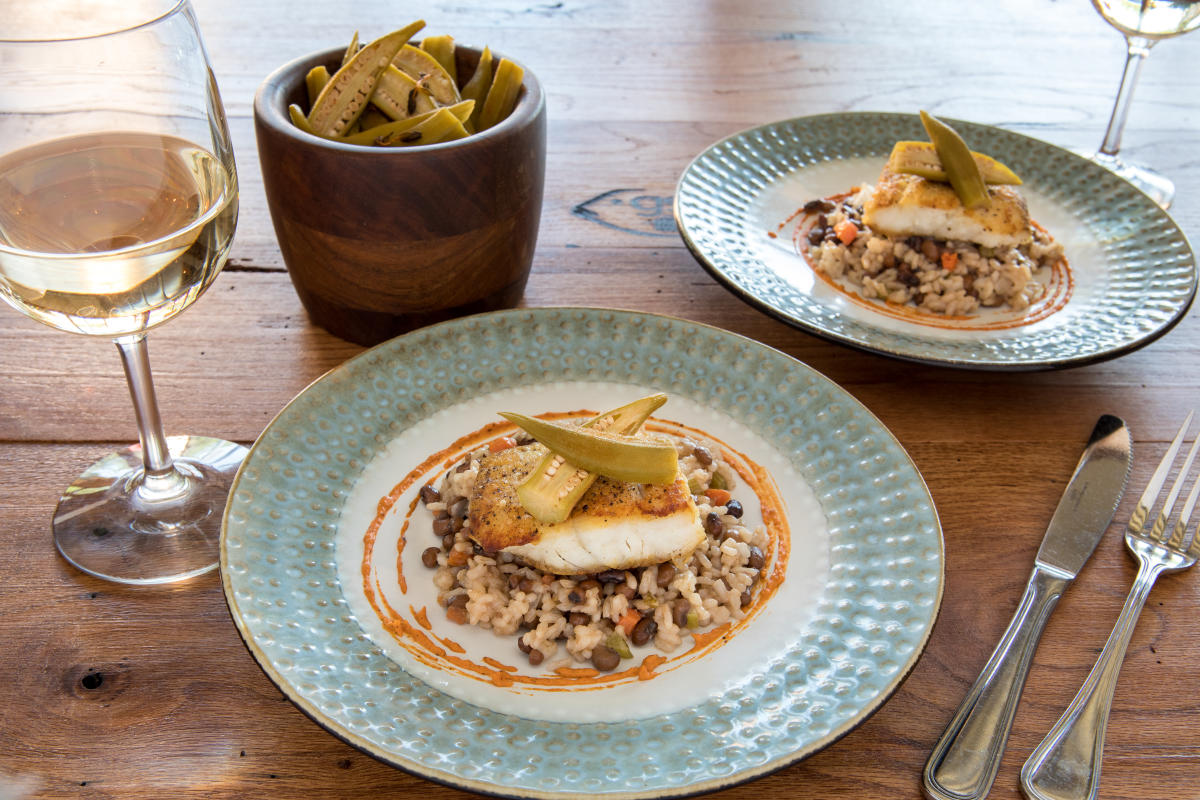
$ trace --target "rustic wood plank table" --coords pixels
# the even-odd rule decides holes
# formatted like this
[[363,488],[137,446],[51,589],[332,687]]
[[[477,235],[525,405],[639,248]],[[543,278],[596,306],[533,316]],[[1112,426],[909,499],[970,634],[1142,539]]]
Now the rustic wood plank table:
[[[803,1],[610,3],[538,0],[418,4],[196,0],[197,9],[231,121],[243,189],[239,234],[226,271],[197,306],[150,336],[153,363],[167,429],[252,442],[276,412],[311,381],[361,350],[309,324],[284,271],[263,196],[250,115],[252,92],[271,68],[303,53],[341,43],[355,29],[372,36],[422,15],[434,30],[517,55],[540,76],[549,94],[549,159],[543,223],[525,305],[593,305],[663,312],[727,328],[786,352],[834,379],[877,414],[907,448],[927,480],[944,525],[947,588],[928,650],[899,691],[870,720],[824,751],[757,782],[721,793],[729,798],[918,798],[923,761],[1014,611],[1040,538],[1094,420],[1105,411],[1123,416],[1134,431],[1136,457],[1131,486],[1142,487],[1180,418],[1200,397],[1200,329],[1193,314],[1160,341],[1119,359],[1065,372],[998,374],[916,366],[836,346],[766,317],[719,287],[690,257],[669,219],[674,183],[689,160],[716,139],[752,125],[802,114],[845,110],[932,111],[1025,132],[1066,147],[1094,147],[1102,136],[1124,54],[1122,41],[1083,0],[900,4],[869,0],[838,4]],[[0,668],[0,797],[176,798],[464,796],[389,767],[341,743],[286,702],[244,648],[229,616],[216,573],[167,589],[126,589],[79,574],[55,554],[48,523],[60,491],[81,468],[106,449],[137,439],[126,389],[111,344],[60,334],[7,311],[0,317]],[[1200,790],[1200,574],[1162,579],[1140,620],[1118,686],[1105,749],[1102,798],[1194,798]],[[1117,529],[1133,506],[1128,496],[1095,555],[1048,624],[992,795],[1016,799],[1019,767],[1082,682],[1110,630],[1135,572]],[[1146,63],[1125,140],[1125,153],[1157,166],[1179,184],[1173,216],[1194,240],[1200,229],[1200,44],[1200,35],[1162,43]],[[587,202],[616,189],[642,199],[623,216],[611,207],[588,215]]]

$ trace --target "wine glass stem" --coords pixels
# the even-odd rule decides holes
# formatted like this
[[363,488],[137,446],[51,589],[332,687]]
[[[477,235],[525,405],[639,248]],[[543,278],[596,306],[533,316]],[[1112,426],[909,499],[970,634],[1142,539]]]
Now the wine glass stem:
[[150,502],[168,500],[188,491],[187,479],[175,467],[168,445],[159,411],[150,368],[146,335],[141,333],[117,338],[114,341],[120,353],[134,407],[143,455],[144,475],[135,492],[143,500]]
[[1126,37],[1127,45],[1127,56],[1119,89],[1100,152],[1110,156],[1116,156],[1119,151],[1123,132],[1142,65],[1155,41],[1139,37]]

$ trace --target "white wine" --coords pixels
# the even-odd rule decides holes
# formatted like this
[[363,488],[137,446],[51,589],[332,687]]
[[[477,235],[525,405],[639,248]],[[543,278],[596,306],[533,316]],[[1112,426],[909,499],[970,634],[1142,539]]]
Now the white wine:
[[192,143],[174,137],[134,132],[105,132],[64,138],[15,151],[0,158],[0,297],[33,318],[63,330],[94,335],[117,336],[143,331],[172,317],[197,298],[224,264],[233,236],[238,208],[236,179],[216,156]]
[[1093,0],[1094,5],[1103,18],[1127,36],[1155,39],[1167,38],[1189,32],[1200,25],[1200,0]]

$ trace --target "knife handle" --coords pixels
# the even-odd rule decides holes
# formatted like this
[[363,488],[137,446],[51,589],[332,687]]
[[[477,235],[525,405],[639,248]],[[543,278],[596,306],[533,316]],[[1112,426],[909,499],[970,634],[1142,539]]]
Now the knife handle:
[[986,796],[996,776],[1030,664],[1048,617],[1072,578],[1065,573],[1038,565],[1033,569],[1020,603],[1003,636],[934,748],[924,768],[923,785],[925,795],[932,800],[980,800]]

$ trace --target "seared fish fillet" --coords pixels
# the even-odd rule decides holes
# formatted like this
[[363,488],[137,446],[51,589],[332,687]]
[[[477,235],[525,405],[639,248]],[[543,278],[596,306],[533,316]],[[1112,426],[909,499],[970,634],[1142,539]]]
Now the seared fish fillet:
[[705,539],[697,508],[682,474],[668,486],[625,483],[600,476],[583,496],[565,522],[551,525],[541,524],[522,507],[515,489],[532,471],[547,449],[538,443],[489,454],[482,459],[469,502],[469,535],[487,552],[504,551],[541,570],[555,574],[574,575],[651,565],[687,556]]
[[873,192],[864,203],[863,222],[873,231],[893,237],[922,236],[966,241],[989,247],[1014,246],[1030,242],[1032,238],[1028,210],[1022,197],[1011,186],[988,186],[992,203],[986,207],[968,209],[964,207],[951,186],[914,175],[893,173],[886,166]]

